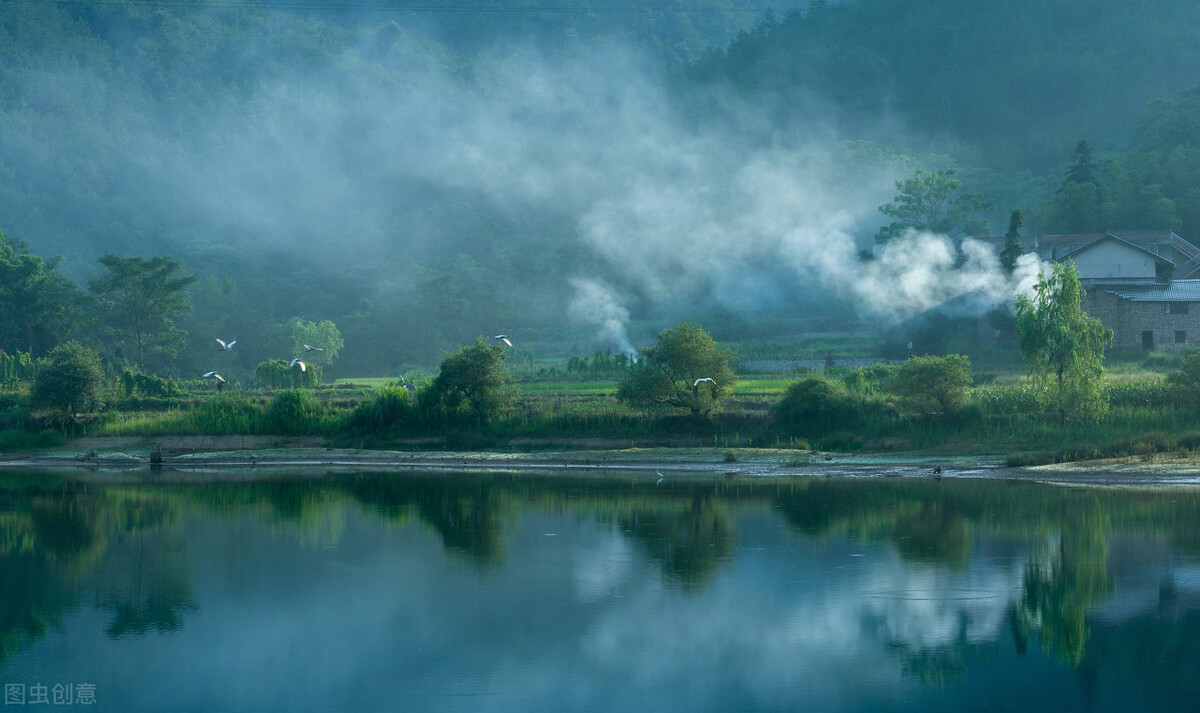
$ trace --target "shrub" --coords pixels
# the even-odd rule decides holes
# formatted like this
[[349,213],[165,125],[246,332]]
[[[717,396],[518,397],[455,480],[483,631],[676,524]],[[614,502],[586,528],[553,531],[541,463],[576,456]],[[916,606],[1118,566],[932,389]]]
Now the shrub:
[[866,395],[873,395],[882,392],[888,383],[895,375],[899,367],[891,364],[878,363],[853,370],[843,378],[842,382],[850,392]]
[[801,380],[789,386],[780,402],[773,407],[772,414],[778,428],[787,433],[809,432],[823,432],[833,428],[844,428],[857,422],[863,411],[850,397],[841,383],[818,377],[809,377]]
[[275,432],[289,434],[304,434],[314,431],[320,416],[318,404],[308,392],[298,389],[289,389],[280,392],[273,397],[268,405],[266,415],[269,426]]
[[259,363],[255,370],[254,377],[255,384],[262,388],[277,389],[312,388],[320,384],[323,369],[317,365],[308,365],[302,370],[298,365],[289,367],[289,361],[273,359]]
[[398,385],[388,385],[370,392],[353,410],[347,418],[350,428],[362,433],[370,433],[391,431],[399,427],[416,423],[418,414],[415,400],[408,390]]
[[54,349],[50,354],[46,363],[37,374],[31,396],[33,408],[53,412],[64,421],[73,419],[78,414],[92,412],[99,404],[99,396],[103,381],[103,373],[99,357],[96,352],[76,342],[70,342]]
[[967,390],[971,383],[970,364],[968,358],[962,355],[954,354],[941,357],[916,357],[909,359],[897,369],[888,385],[889,390],[902,398],[908,409],[921,415],[950,414],[960,409],[966,400]]

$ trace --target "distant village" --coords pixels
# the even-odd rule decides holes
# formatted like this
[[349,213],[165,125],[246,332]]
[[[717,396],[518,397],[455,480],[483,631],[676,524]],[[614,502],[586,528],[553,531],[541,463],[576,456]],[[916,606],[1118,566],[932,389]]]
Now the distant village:
[[[1183,350],[1200,345],[1200,249],[1170,230],[1117,230],[1101,233],[1046,235],[1020,239],[1023,250],[1037,254],[1046,261],[1072,261],[1078,270],[1086,294],[1082,304],[1084,310],[1114,331],[1113,348],[1139,348],[1147,350]],[[1005,238],[987,238],[1000,249]]]

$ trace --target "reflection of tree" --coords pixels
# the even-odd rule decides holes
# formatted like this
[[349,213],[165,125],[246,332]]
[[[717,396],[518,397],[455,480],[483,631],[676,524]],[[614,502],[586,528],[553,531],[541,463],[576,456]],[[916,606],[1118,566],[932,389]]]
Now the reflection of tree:
[[183,625],[182,612],[196,610],[192,595],[188,553],[182,541],[170,538],[167,532],[147,532],[143,530],[130,539],[110,547],[103,567],[98,573],[99,600],[113,609],[115,618],[104,631],[110,638],[131,634],[144,634],[152,630],[162,632],[179,630]]
[[508,499],[503,490],[487,478],[404,477],[400,478],[367,474],[346,481],[345,486],[356,501],[393,523],[406,521],[413,505],[420,514],[420,520],[433,528],[440,536],[446,551],[465,558],[482,567],[497,563],[502,559],[507,520],[509,516]]
[[105,542],[99,503],[93,497],[83,494],[34,498],[29,506],[36,543],[39,550],[51,556],[57,561],[68,565],[79,566],[102,552]]
[[4,663],[13,653],[45,636],[49,629],[60,626],[63,615],[78,606],[78,596],[69,578],[63,576],[62,567],[41,554],[31,551],[0,554],[0,664]]
[[965,564],[969,558],[971,543],[966,520],[941,503],[925,501],[916,509],[900,516],[895,523],[893,539],[899,555],[907,561],[957,565]]
[[711,497],[697,495],[684,510],[675,511],[661,507],[637,511],[620,519],[621,528],[628,531],[631,538],[641,543],[652,559],[659,563],[669,580],[680,583],[685,589],[699,588],[708,583],[721,561],[729,558],[735,538],[733,526],[728,520],[722,506]]
[[1055,652],[1059,660],[1076,665],[1082,660],[1086,638],[1085,615],[1089,608],[1100,601],[1111,587],[1107,571],[1107,519],[1094,503],[1084,503],[1083,507],[1067,513],[1064,519],[1058,545],[1030,562],[1025,572],[1020,607],[1023,622],[1039,627],[1044,649]]

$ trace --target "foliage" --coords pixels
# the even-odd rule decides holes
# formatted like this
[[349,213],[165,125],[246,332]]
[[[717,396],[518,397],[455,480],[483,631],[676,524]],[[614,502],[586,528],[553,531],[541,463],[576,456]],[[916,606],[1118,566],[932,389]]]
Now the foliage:
[[260,363],[255,367],[254,378],[255,384],[261,388],[274,389],[301,388],[312,388],[320,384],[323,370],[318,366],[306,364],[306,368],[302,370],[299,365],[289,366],[290,361],[272,359]]
[[154,357],[166,360],[174,359],[178,345],[183,342],[184,334],[174,325],[178,315],[192,308],[186,291],[195,281],[194,277],[183,273],[184,265],[180,260],[159,256],[147,260],[139,257],[122,258],[110,253],[99,259],[104,271],[101,276],[89,282],[89,288],[96,296],[105,317],[106,331],[122,342],[128,342],[133,352],[130,356],[139,368],[144,370],[148,360]]
[[371,390],[347,417],[347,424],[354,430],[361,433],[385,433],[417,422],[418,414],[416,401],[411,392],[402,386],[394,384]]
[[900,366],[889,383],[889,390],[903,399],[908,408],[921,415],[950,414],[960,409],[966,400],[967,390],[971,383],[970,363],[968,358],[962,355],[955,354],[939,357],[935,356],[917,357],[909,359]]
[[1182,360],[1178,371],[1169,375],[1166,380],[1172,396],[1177,402],[1192,407],[1200,407],[1200,350],[1194,350],[1185,355]]
[[323,410],[308,391],[300,389],[286,389],[275,394],[267,406],[265,416],[272,432],[297,435],[311,433]]
[[1039,275],[1033,300],[1022,295],[1017,296],[1015,311],[1021,351],[1029,366],[1030,373],[1044,403],[1063,420],[1100,418],[1107,406],[1102,390],[1104,350],[1112,340],[1113,332],[1098,320],[1085,314],[1080,307],[1083,294],[1078,272],[1072,262],[1054,263],[1052,275]]
[[46,363],[38,372],[32,391],[32,405],[34,409],[53,412],[63,421],[74,419],[77,414],[89,413],[99,405],[104,376],[99,357],[94,351],[76,342],[69,342],[56,348],[49,355]]
[[1009,227],[1005,235],[1005,244],[1000,254],[1001,265],[1010,276],[1015,269],[1017,260],[1024,251],[1020,242],[1021,232],[1024,222],[1024,215],[1022,210],[1018,208],[1013,210],[1010,216]]
[[820,377],[809,377],[790,385],[781,400],[772,408],[772,416],[776,425],[782,432],[790,434],[822,433],[832,430],[849,427],[857,423],[861,415],[860,402],[852,399],[843,384]]
[[615,354],[608,354],[598,350],[590,360],[585,356],[573,356],[569,358],[566,367],[566,373],[572,374],[604,376],[623,375],[628,371],[632,364],[629,356],[622,352]]
[[617,392],[618,399],[631,405],[652,407],[669,406],[689,409],[694,415],[709,414],[716,408],[719,400],[728,394],[736,378],[728,363],[732,356],[731,350],[717,344],[698,324],[682,323],[678,327],[666,329],[659,333],[656,345],[639,350],[641,357],[621,382]]
[[60,260],[55,258],[47,262],[30,252],[24,243],[8,238],[0,230],[0,353],[22,351],[35,355],[43,355],[67,338],[82,323],[84,298],[72,282],[57,272]]
[[144,397],[175,397],[181,395],[181,391],[175,379],[164,379],[158,376],[135,373],[126,369],[117,379],[116,385],[119,395],[127,397],[139,396]]
[[882,392],[894,376],[899,367],[892,364],[879,363],[862,367],[854,370],[841,379],[848,392],[864,395],[874,395]]
[[0,350],[0,389],[12,389],[21,384],[31,383],[42,361],[34,358],[28,353],[21,352],[11,353],[6,353]]
[[422,409],[452,420],[467,416],[479,423],[485,423],[499,416],[509,405],[510,397],[506,389],[509,379],[503,363],[507,356],[505,348],[499,344],[489,345],[480,336],[474,345],[460,348],[443,359],[439,372],[431,384],[422,394]]
[[992,205],[979,193],[967,193],[962,190],[962,182],[954,177],[955,169],[940,169],[935,172],[918,169],[912,177],[896,182],[896,189],[901,192],[891,202],[879,207],[880,212],[897,220],[880,229],[875,238],[877,243],[885,243],[911,230],[925,231],[956,237],[984,233],[987,229],[987,221],[974,215],[989,210]]
[[[336,325],[331,320],[323,320],[318,323],[296,319],[291,323],[291,331],[294,353],[310,365],[327,366],[332,364],[338,357],[344,345],[342,336]],[[314,347],[310,352],[306,347]]]

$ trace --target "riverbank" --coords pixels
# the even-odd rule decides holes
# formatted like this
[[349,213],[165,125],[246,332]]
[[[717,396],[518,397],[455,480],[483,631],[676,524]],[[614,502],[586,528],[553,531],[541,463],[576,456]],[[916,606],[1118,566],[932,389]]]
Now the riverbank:
[[321,438],[256,436],[173,436],[169,437],[79,438],[61,448],[0,455],[0,470],[61,468],[114,471],[159,470],[179,473],[225,469],[275,470],[301,468],[394,470],[438,470],[556,474],[561,476],[607,473],[688,478],[737,477],[852,477],[983,478],[1085,484],[1200,484],[1200,459],[1173,454],[1099,460],[1028,467],[1007,467],[1002,456],[931,456],[919,454],[846,454],[788,449],[654,448],[591,448],[501,452],[491,451],[372,450],[328,447]]

